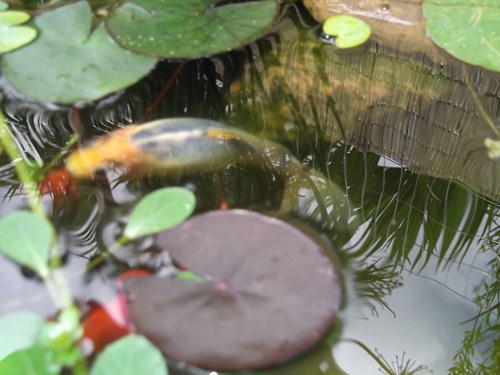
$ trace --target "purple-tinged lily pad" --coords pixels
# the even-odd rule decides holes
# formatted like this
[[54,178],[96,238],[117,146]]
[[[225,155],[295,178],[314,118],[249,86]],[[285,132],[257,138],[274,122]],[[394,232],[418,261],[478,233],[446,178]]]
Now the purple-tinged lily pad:
[[157,236],[156,245],[169,252],[175,261],[201,277],[201,282],[156,277],[130,278],[125,283],[132,319],[139,333],[147,337],[169,357],[208,369],[226,371],[262,368],[283,362],[312,347],[331,327],[335,321],[341,300],[341,290],[339,278],[331,261],[324,253],[325,244],[307,235],[294,226],[275,218],[244,210],[213,211],[195,217]]

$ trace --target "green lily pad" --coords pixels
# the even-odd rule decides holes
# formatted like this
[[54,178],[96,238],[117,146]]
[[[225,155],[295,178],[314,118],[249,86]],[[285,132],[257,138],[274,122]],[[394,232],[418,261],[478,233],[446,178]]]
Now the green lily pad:
[[27,13],[19,11],[5,11],[0,13],[0,53],[3,53],[11,51],[23,46],[29,43],[36,38],[37,32],[34,28],[27,26],[18,26],[26,22],[30,19],[30,15]]
[[9,4],[2,1],[0,1],[0,11],[3,11],[8,9],[9,8]]
[[476,1],[464,0],[426,0],[423,4],[423,12],[427,20],[426,25],[426,31],[435,43],[457,58],[471,64],[481,66],[494,71],[500,71],[500,30],[499,26],[500,12],[500,0],[480,0]]
[[121,46],[135,52],[158,57],[191,57],[209,55],[226,51],[239,47],[254,40],[262,34],[271,24],[277,11],[277,2],[273,0],[257,1],[219,6],[214,6],[220,0],[172,0],[164,2],[156,0],[131,0],[126,2],[112,13],[106,24],[109,32]]
[[[93,101],[132,84],[151,70],[156,63],[155,59],[132,54],[116,45],[109,37],[103,25],[99,26],[91,32],[92,13],[88,2],[77,2],[45,13],[35,18],[35,24],[40,31],[39,38],[30,45],[6,55],[2,62],[2,69],[8,81],[19,92],[32,99],[42,102],[54,102],[64,104]],[[44,62],[43,70],[40,69],[40,61]]]
[[335,46],[339,48],[344,49],[356,47],[362,44],[368,40],[371,34],[371,27],[365,22],[358,18],[346,15],[340,15],[336,16],[333,16],[327,19],[323,25],[323,32],[327,35],[335,38]]

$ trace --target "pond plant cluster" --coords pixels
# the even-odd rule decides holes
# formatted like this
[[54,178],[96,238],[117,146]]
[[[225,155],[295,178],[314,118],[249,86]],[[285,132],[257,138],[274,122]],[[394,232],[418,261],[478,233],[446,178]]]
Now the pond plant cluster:
[[[56,316],[46,317],[22,310],[0,317],[0,374],[56,375],[68,371],[76,375],[133,374],[165,375],[169,372],[164,356],[204,369],[230,372],[252,370],[256,373],[302,373],[300,354],[324,355],[337,340],[344,289],[332,243],[290,219],[243,209],[228,209],[222,196],[219,210],[190,216],[200,209],[195,194],[185,187],[163,187],[143,196],[132,208],[116,242],[89,260],[83,273],[98,270],[106,260],[116,258],[118,250],[153,237],[154,246],[167,253],[174,267],[169,277],[154,275],[144,269],[125,272],[116,283],[119,294],[111,303],[121,311],[123,320],[103,343],[98,342],[91,325],[95,310],[82,317],[82,305],[73,298],[62,267],[65,261],[56,227],[41,202],[44,193],[70,195],[77,187],[64,173],[52,183],[47,180],[58,174],[57,166],[77,140],[73,137],[58,156],[42,167],[31,162],[3,117],[0,121],[0,151],[12,164],[29,206],[0,218],[0,251],[44,283],[57,309]],[[241,48],[265,35],[280,18],[282,2],[273,0],[251,1],[185,0],[131,0],[122,2],[102,1],[0,2],[0,44],[3,100],[18,100],[54,108],[67,108],[77,113],[78,109],[115,100],[128,88],[145,77],[164,59],[182,64],[196,58],[215,55]],[[485,0],[479,4],[461,0],[424,0],[420,5],[430,39],[458,59],[494,71],[500,71],[500,33],[497,23],[500,1]],[[281,209],[305,205],[325,228],[330,224],[349,232],[356,223],[332,218],[349,205],[342,193],[322,173],[305,172],[295,159],[272,142],[262,141],[265,164],[271,165],[272,179],[283,179]],[[190,163],[191,145],[196,145],[192,155],[216,155],[226,163],[239,163],[262,146],[249,135],[220,126],[216,134],[199,126],[203,120],[192,119],[193,129],[176,128],[175,136],[160,132],[151,141],[171,146],[173,159],[182,155]],[[485,286],[485,293],[477,298],[483,323],[469,333],[450,373],[460,374],[475,371],[496,371],[500,367],[498,331],[494,331],[498,298],[499,266],[493,262],[494,282]],[[321,37],[341,50],[360,47],[373,35],[370,24],[353,15],[335,15],[324,22]],[[98,154],[89,162],[101,167],[127,166],[126,160],[140,141],[120,129],[101,141],[120,139],[115,151],[124,157],[104,166]],[[364,344],[354,341],[388,374],[423,374],[427,369],[403,358],[394,368]],[[391,269],[372,265],[381,289],[366,289],[371,298],[384,306],[381,296],[399,285]],[[494,335],[489,365],[473,363],[475,346],[488,334]],[[498,158],[498,139],[485,139],[492,158]],[[449,238],[444,233],[444,249],[471,240]],[[330,358],[328,374],[343,373]],[[136,169],[158,162],[145,158]],[[281,173],[275,160],[292,167]],[[288,370],[287,363],[298,357],[294,370]],[[373,240],[371,247],[381,246],[385,239]],[[161,162],[157,169],[178,167]],[[98,178],[95,168],[86,176]],[[234,147],[228,162],[227,146]],[[379,216],[380,221],[395,219]],[[479,54],[474,46],[483,46]],[[221,145],[225,153],[218,154]]]

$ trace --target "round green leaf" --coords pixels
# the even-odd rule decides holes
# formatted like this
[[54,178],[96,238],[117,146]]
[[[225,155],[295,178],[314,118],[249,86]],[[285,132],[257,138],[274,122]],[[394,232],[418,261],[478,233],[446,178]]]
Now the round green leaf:
[[[19,92],[36,101],[69,104],[92,101],[131,85],[151,70],[156,63],[155,59],[132,54],[116,45],[108,35],[102,24],[91,31],[92,16],[89,4],[85,2],[77,2],[45,13],[35,18],[34,23],[40,31],[38,39],[26,47],[5,55],[2,64],[2,69],[8,81]],[[44,69],[40,69],[40,61],[44,61]]]
[[9,4],[5,2],[1,1],[0,2],[0,11],[3,11],[9,8]]
[[30,16],[28,13],[17,11],[6,11],[0,13],[0,53],[8,52],[27,44],[36,38],[37,32],[34,28],[26,26],[17,26],[29,20]]
[[107,21],[107,27],[110,33],[117,42],[125,48],[135,52],[158,57],[191,57],[215,54],[239,47],[256,39],[269,27],[273,20],[277,10],[277,2],[273,0],[257,1],[217,6],[218,0],[172,0],[168,1],[148,0],[129,0],[113,12]]
[[45,277],[49,274],[48,262],[50,251],[54,237],[54,231],[52,226],[45,218],[28,211],[17,211],[0,220],[0,250],[9,257],[25,266],[29,267],[36,271],[41,277]]
[[477,65],[500,72],[500,30],[499,26],[500,12],[500,0],[479,0],[475,1],[465,0],[426,0],[423,4],[423,12],[427,20],[426,25],[426,31],[435,43],[457,58],[471,64]]
[[340,15],[336,16],[333,16],[327,19],[323,25],[323,32],[328,35],[335,37],[335,45],[339,48],[344,49],[356,47],[362,44],[368,40],[371,34],[371,27],[365,22],[358,18],[346,15]]
[[37,335],[44,323],[44,319],[40,316],[32,312],[26,311],[16,311],[0,318],[0,361],[7,356],[18,350],[30,347],[36,342]]
[[92,368],[91,375],[135,375],[139,374],[158,375],[167,375],[168,373],[165,360],[159,350],[143,337],[138,335],[130,335],[121,339],[109,346],[99,355]]
[[194,194],[185,188],[175,187],[170,187],[157,190],[145,196],[137,205],[132,212],[127,225],[124,231],[124,236],[128,239],[135,239],[140,237],[157,233],[170,228],[180,223],[192,214],[195,207],[196,200]]
[[61,368],[61,364],[56,362],[53,355],[49,349],[39,346],[32,346],[32,347],[14,352],[5,358],[0,363],[0,374],[9,374],[15,375],[19,374],[26,375],[56,375],[60,374]]

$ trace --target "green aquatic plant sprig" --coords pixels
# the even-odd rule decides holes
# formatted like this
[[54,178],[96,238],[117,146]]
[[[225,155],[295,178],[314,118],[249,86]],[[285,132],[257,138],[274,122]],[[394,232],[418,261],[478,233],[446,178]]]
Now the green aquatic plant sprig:
[[[58,257],[56,238],[56,230],[39,204],[40,196],[36,189],[35,175],[20,157],[20,152],[12,138],[0,112],[0,150],[6,150],[9,157],[13,159],[18,176],[24,185],[29,187],[32,211],[24,210],[14,212],[0,219],[0,252],[14,261],[33,270],[44,282],[59,312],[54,320],[48,321],[36,314],[20,311],[15,311],[0,318],[0,374],[27,374],[36,369],[36,375],[59,375],[63,368],[71,368],[73,375],[98,375],[111,374],[122,375],[146,373],[153,375],[167,375],[168,371],[165,360],[158,349],[146,339],[139,335],[131,334],[110,345],[99,355],[89,372],[86,358],[80,349],[79,343],[83,336],[83,327],[80,321],[81,313],[73,301],[68,284],[63,276]],[[127,241],[161,231],[182,221],[192,213],[196,204],[194,195],[184,188],[166,188],[149,194],[138,203],[132,214],[121,241]],[[139,353],[141,360],[130,364],[123,359],[131,357]]]

